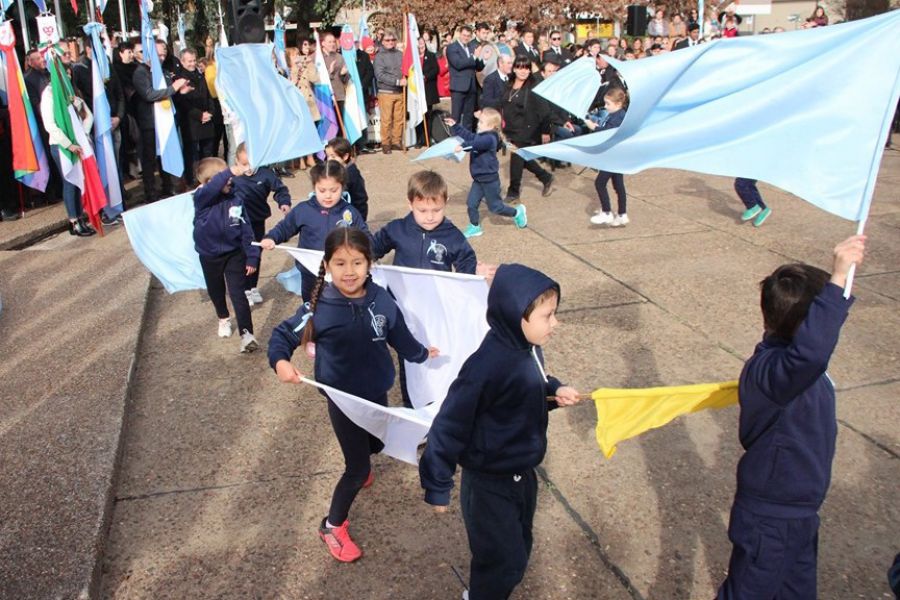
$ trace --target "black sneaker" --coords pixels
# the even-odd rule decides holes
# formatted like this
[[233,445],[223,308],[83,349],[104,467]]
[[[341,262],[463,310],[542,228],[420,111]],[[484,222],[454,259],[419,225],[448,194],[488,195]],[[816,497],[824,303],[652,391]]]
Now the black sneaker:
[[552,186],[554,181],[554,177],[552,175],[543,185],[542,194],[543,198],[549,196],[552,192]]
[[516,192],[508,191],[504,199],[504,203],[509,203],[517,201],[520,199],[520,194]]
[[0,213],[0,218],[1,216],[3,221],[11,221],[18,220],[21,216],[18,211],[12,210],[3,209]]

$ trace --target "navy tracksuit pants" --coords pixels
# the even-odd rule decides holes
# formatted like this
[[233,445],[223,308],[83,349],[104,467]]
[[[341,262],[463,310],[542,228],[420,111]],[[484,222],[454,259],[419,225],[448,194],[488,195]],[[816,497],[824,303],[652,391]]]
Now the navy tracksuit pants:
[[817,515],[794,519],[782,519],[759,516],[736,505],[732,507],[728,533],[733,546],[728,575],[718,591],[717,600],[816,600],[817,550],[819,519]]

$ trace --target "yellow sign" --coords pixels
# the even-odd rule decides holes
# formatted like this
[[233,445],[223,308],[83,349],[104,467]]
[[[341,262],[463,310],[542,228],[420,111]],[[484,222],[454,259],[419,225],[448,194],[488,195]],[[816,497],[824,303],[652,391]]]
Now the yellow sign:
[[580,23],[576,25],[576,41],[581,42],[593,38],[607,38],[613,36],[613,23]]

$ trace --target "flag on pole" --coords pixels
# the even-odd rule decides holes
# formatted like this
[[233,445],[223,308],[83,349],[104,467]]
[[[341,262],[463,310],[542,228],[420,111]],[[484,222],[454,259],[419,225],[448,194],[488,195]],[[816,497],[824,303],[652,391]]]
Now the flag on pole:
[[366,129],[368,120],[361,81],[356,64],[356,51],[352,29],[345,23],[340,36],[340,43],[342,55],[348,71],[349,79],[346,85],[345,102],[343,112],[343,121],[348,140],[352,145],[362,136],[362,132]]
[[616,451],[616,444],[652,429],[661,427],[679,416],[712,408],[724,408],[738,402],[738,381],[719,383],[637,389],[622,389],[602,388],[594,391],[591,396],[595,403],[597,414],[596,436],[598,443],[606,458],[610,458]]
[[[183,156],[179,137],[175,122],[175,108],[171,99],[167,98],[153,103],[154,113],[157,153],[160,157],[163,170],[177,177],[181,177],[184,170]],[[145,61],[149,61],[151,72],[153,87],[158,90],[163,90],[168,87],[159,58],[155,49],[155,39],[153,35],[150,13],[152,6],[148,0],[141,0],[142,36]]]
[[58,147],[60,158],[62,176],[81,190],[83,207],[95,229],[102,233],[102,227],[99,216],[100,211],[108,204],[91,143],[84,129],[83,124],[73,105],[74,91],[61,63],[61,59],[52,51],[48,53],[48,66],[50,73],[50,83],[53,102],[53,117],[56,125],[66,137],[81,148],[81,156],[61,146]]
[[367,17],[365,11],[363,11],[360,17],[359,27],[358,25],[359,33],[359,48],[365,50],[366,47],[374,44],[367,22]]
[[97,0],[97,8],[101,16],[104,13],[107,5],[107,0]]
[[93,56],[92,62],[97,64],[99,68],[101,80],[105,82],[109,80],[110,76],[110,69],[109,58],[106,53],[105,45],[101,39],[101,36],[105,37],[105,31],[106,29],[104,25],[96,22],[90,22],[83,26],[83,31],[90,36]]
[[186,49],[185,34],[185,24],[184,17],[183,13],[179,9],[178,13],[177,22],[177,33],[179,42],[179,46],[181,50]]
[[2,7],[2,13],[4,13],[14,4],[13,0],[0,0],[0,7]]
[[70,3],[73,10],[77,16],[79,11],[76,0],[70,0]]
[[459,162],[463,161],[466,153],[464,150],[456,151],[457,147],[464,144],[463,138],[457,136],[453,136],[438,143],[434,144],[421,153],[411,161],[419,161],[437,158],[442,158]]
[[336,115],[334,98],[329,75],[321,48],[318,31],[314,29],[315,53],[315,65],[319,81],[313,84],[313,90],[315,101],[321,117],[317,127],[321,142],[327,142],[338,135],[339,125]]
[[[624,62],[608,59],[629,86],[630,102],[622,127],[518,151],[527,160],[542,156],[617,173],[634,173],[650,168],[673,168],[719,175],[757,179],[773,184],[839,217],[859,221],[867,216],[890,125],[900,94],[900,10],[873,17],[835,25],[762,36],[737,37],[641,60]],[[546,84],[552,89],[558,75]]]
[[286,77],[290,77],[290,71],[286,61],[285,25],[283,19],[280,14],[276,13],[274,19],[274,47],[276,60],[279,68]]
[[44,14],[49,12],[47,8],[46,1],[44,0],[33,0],[35,5],[38,7],[39,13],[40,14]]
[[11,20],[0,25],[0,47],[5,65],[5,75],[4,79],[10,116],[10,128],[12,144],[14,177],[23,184],[42,192],[45,191],[49,178],[49,165],[34,113],[15,50],[15,37]]
[[100,178],[108,201],[106,212],[107,217],[114,218],[123,211],[121,190],[112,131],[111,113],[103,81],[100,72],[100,67],[95,47],[92,63],[92,75],[93,109],[94,123],[93,128],[95,155]]
[[421,60],[418,50],[419,29],[414,15],[409,13],[406,20],[406,43],[401,65],[401,71],[407,79],[407,99],[406,106],[409,117],[406,123],[405,137],[407,147],[415,144],[415,127],[423,122],[427,106]]

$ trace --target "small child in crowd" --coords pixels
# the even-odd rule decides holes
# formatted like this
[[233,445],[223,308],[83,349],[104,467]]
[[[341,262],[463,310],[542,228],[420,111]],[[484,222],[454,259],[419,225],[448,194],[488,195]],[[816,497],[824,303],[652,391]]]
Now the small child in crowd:
[[[590,218],[590,222],[597,225],[607,224],[616,227],[628,225],[629,221],[626,210],[626,193],[623,175],[600,170],[595,180],[595,187],[601,203],[601,210]],[[628,104],[628,96],[624,89],[616,87],[607,92],[604,97],[604,103],[607,114],[606,120],[600,125],[589,120],[585,122],[589,128],[595,131],[600,131],[620,127],[625,117]],[[618,213],[614,216],[611,211],[610,197],[606,188],[611,178],[618,202]]]
[[229,169],[224,161],[218,158],[205,158],[198,163],[196,175],[201,186],[196,190],[193,196],[195,211],[193,236],[206,284],[208,294],[219,318],[218,335],[226,338],[231,336],[232,328],[225,296],[227,290],[237,317],[238,328],[241,333],[240,351],[244,353],[256,350],[259,346],[253,334],[253,324],[247,297],[244,293],[245,278],[255,273],[258,269],[260,252],[258,247],[252,246],[253,232],[245,217],[242,202],[232,191],[233,178],[244,174],[243,167],[236,165]]
[[[309,199],[298,204],[290,210],[283,220],[266,234],[261,244],[264,249],[271,250],[278,244],[284,243],[299,233],[298,248],[322,250],[327,234],[337,227],[353,227],[368,233],[367,225],[358,211],[343,197],[343,187],[346,180],[346,169],[340,162],[331,160],[313,166],[309,171],[314,190]],[[297,266],[301,274],[301,293],[305,301],[310,301],[316,277],[297,261]]]
[[765,222],[772,212],[770,208],[766,206],[757,187],[757,180],[744,178],[735,178],[734,184],[734,188],[737,194],[745,206],[745,210],[740,217],[743,222],[753,220],[754,227],[759,227]]
[[766,334],[743,369],[739,380],[740,440],[745,452],[737,466],[737,488],[731,512],[728,534],[733,546],[727,577],[717,592],[718,600],[738,600],[748,598],[816,598],[819,510],[829,488],[837,431],[834,385],[826,371],[853,299],[844,299],[843,291],[851,264],[863,262],[866,236],[852,236],[835,247],[832,274],[806,264],[784,264],[761,282],[761,306]]
[[493,213],[513,218],[515,225],[520,229],[527,226],[526,208],[522,203],[514,208],[503,203],[500,190],[499,162],[497,158],[497,152],[501,142],[501,115],[496,109],[486,108],[481,111],[478,121],[477,133],[473,133],[452,119],[445,119],[446,124],[451,127],[451,133],[463,139],[463,145],[457,147],[457,151],[464,150],[470,153],[470,171],[473,181],[467,200],[468,213],[470,224],[464,232],[466,238],[474,237],[483,235],[483,229],[480,225],[479,207],[483,199],[487,202],[489,210]]
[[[285,215],[290,211],[291,197],[288,189],[271,168],[261,167],[253,171],[250,166],[245,144],[241,142],[236,149],[236,165],[244,171],[244,175],[234,178],[233,182],[234,192],[242,201],[256,242],[262,241],[265,231],[265,220],[272,215],[268,201],[269,194],[273,194],[280,211]],[[262,303],[263,299],[258,289],[259,269],[246,279],[245,293],[251,306]]]
[[338,161],[345,165],[347,172],[347,177],[345,189],[350,195],[350,201],[366,221],[368,217],[368,196],[365,185],[365,181],[353,157],[350,142],[343,138],[334,138],[326,144],[325,152],[328,159]]
[[[426,348],[413,337],[406,326],[402,312],[386,290],[371,282],[369,271],[373,262],[370,239],[366,233],[356,229],[340,228],[330,232],[324,241],[324,257],[311,298],[294,316],[280,324],[272,333],[268,354],[270,365],[283,383],[300,383],[301,373],[290,361],[297,347],[315,342],[315,378],[318,382],[382,405],[387,406],[387,393],[394,383],[395,372],[388,344],[398,352],[402,359],[420,363],[439,354],[437,348]],[[329,399],[327,403],[330,420],[344,456],[345,469],[334,491],[328,515],[322,521],[318,531],[333,557],[340,562],[353,562],[363,553],[349,535],[347,516],[358,491],[374,482],[369,455],[382,451],[383,445],[380,440],[355,424]],[[325,273],[331,274],[332,283],[325,284]]]
[[463,467],[460,492],[460,503],[472,553],[469,593],[471,600],[507,598],[524,575],[532,547],[532,529],[537,497],[536,466],[542,462],[547,446],[548,409],[575,404],[581,399],[576,390],[545,374],[541,346],[548,341],[557,323],[556,312],[560,296],[559,284],[537,271],[518,264],[499,266],[488,295],[487,319],[490,329],[478,349],[464,363],[432,425],[420,464],[420,477],[426,500],[438,512],[446,512],[457,463]]

